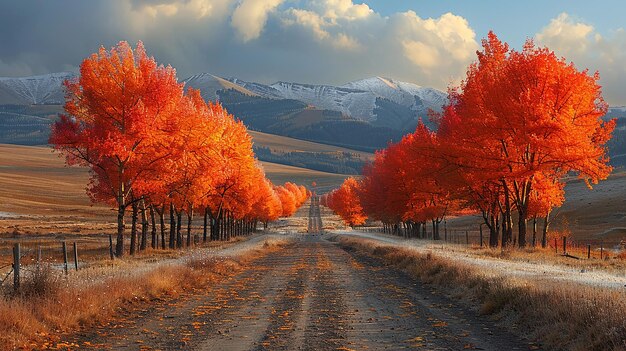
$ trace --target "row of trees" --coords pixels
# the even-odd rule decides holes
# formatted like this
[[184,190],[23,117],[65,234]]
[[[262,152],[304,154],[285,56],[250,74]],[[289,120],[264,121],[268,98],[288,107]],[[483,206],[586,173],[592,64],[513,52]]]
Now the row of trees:
[[[449,89],[449,102],[440,114],[430,116],[439,127],[432,132],[420,121],[414,133],[407,135],[399,142],[376,154],[373,162],[365,168],[362,180],[347,179],[341,187],[327,196],[326,203],[350,224],[361,224],[366,216],[380,221],[396,232],[401,224],[408,236],[423,237],[426,224],[430,221],[434,238],[439,239],[439,225],[445,216],[480,213],[490,231],[489,245],[494,246],[512,244],[515,240],[521,248],[526,245],[528,221],[533,223],[533,245],[537,239],[537,220],[543,219],[542,245],[545,246],[551,211],[563,203],[565,180],[576,175],[590,187],[610,174],[606,145],[615,126],[615,121],[602,121],[608,107],[602,97],[598,73],[591,74],[586,70],[580,71],[548,49],[537,47],[529,40],[521,51],[512,50],[492,33],[482,41],[483,50],[477,53],[479,60],[469,66],[466,77],[458,87]],[[516,225],[518,237],[514,238],[513,229]]]
[[[191,244],[191,225],[194,213],[204,214],[204,240],[229,240],[231,235],[243,234],[255,230],[258,222],[266,223],[282,216],[290,216],[308,198],[308,190],[287,182],[284,186],[275,186],[266,178],[253,153],[251,138],[243,124],[235,119],[218,104],[204,101],[198,90],[184,90],[184,85],[178,81],[173,67],[159,65],[148,55],[140,42],[134,51],[127,42],[122,42],[108,51],[103,48],[82,62],[78,79],[65,82],[66,91],[65,114],[53,125],[50,144],[65,156],[67,165],[89,166],[91,174],[88,193],[93,201],[111,204],[117,208],[117,232],[116,255],[124,255],[125,215],[128,208],[132,208],[131,254],[147,246],[148,227],[152,227],[152,248],[158,247],[157,218],[161,229],[161,247],[165,249],[165,216],[169,215],[170,229],[168,246],[172,248],[185,246],[181,229],[185,215],[187,222],[186,246]],[[139,213],[142,226],[141,238],[136,232]]]

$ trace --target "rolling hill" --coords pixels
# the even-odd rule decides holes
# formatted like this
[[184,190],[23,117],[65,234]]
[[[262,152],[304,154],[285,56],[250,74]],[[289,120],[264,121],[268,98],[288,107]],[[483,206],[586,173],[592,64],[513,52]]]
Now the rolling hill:
[[[0,220],[3,213],[68,217],[77,216],[83,219],[93,219],[115,215],[105,206],[92,206],[85,192],[89,175],[86,168],[78,167],[66,167],[63,159],[50,148],[46,146],[27,146],[0,144],[0,203]],[[261,162],[268,178],[277,184],[289,181],[309,186],[314,181],[318,184],[317,191],[326,191],[337,186],[345,179],[346,175],[334,174],[267,162]]]
[[254,144],[269,148],[273,151],[284,153],[293,152],[317,152],[336,153],[338,152],[353,153],[359,157],[368,160],[372,158],[373,154],[346,148],[339,147],[286,137],[255,131],[249,131],[249,132],[253,138]]
[[[200,89],[203,97],[208,100],[219,100],[227,110],[245,123],[250,130],[318,143],[313,149],[280,151],[258,141],[256,150],[261,160],[338,173],[352,174],[359,172],[364,162],[363,153],[369,153],[387,146],[390,141],[396,141],[415,128],[419,116],[431,128],[437,127],[425,117],[428,109],[438,110],[447,99],[444,93],[438,90],[413,84],[381,77],[375,77],[358,80],[339,86],[279,82],[269,85],[232,78],[225,79],[208,73],[203,73],[184,79],[185,85]],[[24,145],[41,145],[47,142],[50,125],[61,111],[64,93],[62,82],[76,76],[69,71],[36,76],[16,78],[0,78],[0,142]],[[626,107],[615,107],[610,109],[606,118],[617,118],[617,126],[609,146],[613,165],[626,166]],[[333,145],[320,148],[319,144]]]

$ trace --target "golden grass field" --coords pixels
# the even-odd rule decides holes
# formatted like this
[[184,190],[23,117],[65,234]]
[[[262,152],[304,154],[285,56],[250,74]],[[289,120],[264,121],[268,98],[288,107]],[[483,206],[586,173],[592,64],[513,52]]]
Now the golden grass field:
[[281,136],[255,131],[248,131],[253,138],[254,144],[270,148],[274,152],[282,153],[293,152],[316,152],[331,153],[344,152],[357,155],[363,159],[368,160],[373,158],[373,154],[371,153],[340,147],[318,143]]
[[[589,189],[584,182],[577,179],[570,180],[565,187],[565,193],[566,200],[563,206],[553,211],[550,227],[551,235],[559,238],[559,247],[561,246],[560,237],[564,234],[582,245],[591,244],[595,249],[603,242],[605,248],[615,248],[622,240],[626,240],[626,172],[622,170],[617,170],[607,179]],[[478,243],[479,227],[482,219],[478,215],[447,219],[447,225],[449,232],[461,236],[460,240],[464,242],[465,230],[469,230],[470,239]],[[542,221],[538,221],[538,237],[541,232]],[[532,232],[531,226],[529,222],[529,236]],[[484,232],[487,236],[488,230],[483,226]]]
[[[0,235],[25,234],[88,234],[113,232],[116,214],[108,206],[91,204],[85,190],[89,176],[86,168],[65,166],[64,159],[45,146],[21,146],[0,144]],[[289,181],[309,186],[314,180],[320,188],[331,188],[339,185],[347,176],[270,163],[261,163],[268,177],[277,184]]]
[[[33,147],[0,144],[0,235],[23,234],[101,234],[111,232],[114,228],[114,212],[106,206],[91,204],[85,192],[88,176],[87,169],[76,167],[65,167],[63,159],[44,146]],[[617,171],[607,180],[589,189],[581,181],[571,181],[566,188],[566,203],[555,212],[551,230],[570,233],[574,240],[595,242],[604,241],[609,245],[615,245],[626,238],[626,171]],[[269,179],[278,184],[289,181],[309,186],[316,181],[318,192],[323,192],[339,185],[347,176],[278,164],[261,162]],[[372,157],[368,153],[258,132],[252,132],[255,143],[283,152],[297,151],[326,152],[341,151],[358,153],[364,157]],[[447,223],[449,231],[463,234],[464,230],[470,230],[470,237],[477,237],[480,218],[476,217],[450,218]]]

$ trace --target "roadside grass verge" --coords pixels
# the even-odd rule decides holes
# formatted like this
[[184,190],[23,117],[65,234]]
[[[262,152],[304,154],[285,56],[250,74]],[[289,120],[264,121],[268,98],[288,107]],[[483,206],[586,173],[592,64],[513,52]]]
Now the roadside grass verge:
[[544,263],[553,264],[581,269],[588,269],[601,270],[609,272],[623,272],[626,267],[626,250],[618,253],[608,250],[604,250],[603,255],[603,259],[599,259],[600,252],[595,248],[591,253],[591,258],[587,260],[587,249],[579,247],[568,248],[568,254],[574,257],[567,257],[562,255],[562,249],[555,251],[554,247],[543,248],[539,247],[534,248],[530,247],[521,249],[515,247],[503,248],[497,248],[481,247],[476,245],[455,249],[461,252],[466,252],[482,256],[509,260],[514,261]]
[[140,269],[131,263],[122,263],[112,269],[117,270],[118,275],[114,274],[103,279],[91,280],[99,268],[88,274],[65,277],[54,271],[49,266],[43,265],[32,274],[26,275],[22,283],[22,288],[18,294],[6,289],[0,297],[0,350],[25,349],[37,349],[69,346],[59,344],[59,336],[115,319],[117,311],[183,297],[200,289],[205,289],[220,282],[244,269],[250,261],[279,249],[286,244],[288,240],[266,239],[240,255],[229,257],[218,257],[214,256],[198,257],[193,255],[176,263],[155,264],[152,268],[141,267],[142,271],[137,274],[129,274],[129,270]]
[[557,283],[535,282],[516,277],[499,276],[495,277],[486,275],[477,268],[455,262],[451,262],[430,253],[422,253],[395,245],[383,244],[367,239],[341,237],[337,239],[344,249],[375,257],[387,265],[402,270],[426,284],[432,284],[444,288],[453,298],[457,298],[474,307],[479,313],[491,316],[513,332],[519,335],[541,343],[546,350],[626,350],[626,288],[622,290],[595,287],[563,282]]

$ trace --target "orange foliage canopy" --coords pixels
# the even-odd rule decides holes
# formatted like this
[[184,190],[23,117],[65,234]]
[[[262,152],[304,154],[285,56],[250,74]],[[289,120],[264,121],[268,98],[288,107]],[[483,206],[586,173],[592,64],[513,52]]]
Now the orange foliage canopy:
[[[432,114],[439,130],[432,132],[419,122],[415,132],[405,136],[401,141],[376,154],[374,161],[364,169],[364,177],[358,182],[352,180],[328,196],[327,204],[343,217],[351,204],[360,204],[367,215],[374,219],[393,224],[403,222],[409,226],[432,220],[436,240],[437,224],[449,213],[480,212],[490,230],[490,245],[498,245],[498,233],[501,228],[503,245],[512,241],[514,210],[518,215],[518,244],[523,247],[526,243],[526,228],[528,218],[547,217],[553,208],[561,205],[564,200],[564,176],[575,173],[589,185],[604,179],[610,174],[606,145],[615,126],[615,121],[604,122],[601,117],[608,111],[598,84],[599,75],[578,69],[546,48],[537,47],[530,39],[521,51],[512,50],[493,33],[489,33],[475,63],[469,66],[466,77],[458,87],[449,89],[449,102],[440,114]],[[346,189],[355,189],[356,198]]]
[[124,249],[125,211],[127,207],[140,201],[163,209],[167,203],[172,212],[186,211],[190,216],[195,210],[206,211],[213,219],[221,219],[226,212],[230,218],[265,222],[293,214],[309,195],[304,187],[288,183],[283,187],[275,187],[267,180],[252,151],[252,141],[245,126],[216,103],[206,103],[197,90],[190,89],[184,93],[183,84],[178,83],[174,68],[159,66],[153,58],[147,55],[141,42],[133,49],[127,42],[121,42],[110,50],[102,49],[82,62],[78,79],[64,83],[68,91],[65,106],[66,115],[53,125],[50,143],[65,155],[67,164],[90,167],[92,176],[87,190],[93,201],[114,204],[118,210],[118,227],[117,254],[121,255]]
[[351,226],[361,225],[365,223],[367,217],[364,213],[359,200],[358,193],[359,184],[353,177],[348,177],[339,188],[326,195],[323,204],[331,209],[341,216],[346,223]]

